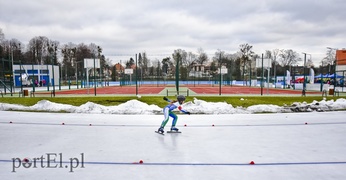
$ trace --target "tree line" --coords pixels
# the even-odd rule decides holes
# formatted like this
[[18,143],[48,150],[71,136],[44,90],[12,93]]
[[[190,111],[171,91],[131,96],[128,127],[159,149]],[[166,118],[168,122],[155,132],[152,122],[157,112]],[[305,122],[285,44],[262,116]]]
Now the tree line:
[[[59,41],[50,39],[44,36],[38,36],[31,38],[28,44],[22,44],[18,39],[5,40],[5,35],[0,27],[0,58],[9,59],[13,59],[15,63],[30,64],[49,64],[60,65],[63,79],[71,79],[76,76],[83,76],[83,60],[86,58],[99,58],[101,67],[97,73],[102,76],[110,76],[114,81],[120,78],[123,72],[116,70],[110,59],[106,58],[102,50],[101,46],[94,43],[87,44],[83,43],[78,44],[70,42],[66,44],[60,44]],[[226,67],[230,76],[235,79],[240,80],[244,80],[261,74],[261,71],[256,71],[255,63],[256,59],[261,58],[262,54],[256,54],[253,50],[253,46],[247,43],[239,45],[239,50],[234,53],[227,53],[218,49],[214,54],[207,54],[202,48],[198,48],[196,53],[186,51],[182,49],[178,49],[174,50],[171,56],[164,57],[161,59],[150,59],[145,51],[137,54],[137,74],[143,79],[155,76],[173,76],[177,69],[181,75],[182,79],[188,79],[189,72],[197,65],[207,66],[211,77],[218,74],[219,67]],[[272,50],[266,50],[263,54],[264,58],[271,59],[272,67],[271,76],[277,75],[281,76],[285,75],[286,70],[290,70],[303,60],[297,52],[291,49],[276,49]],[[335,58],[335,52],[330,49],[326,52],[326,57],[321,60],[322,66],[328,66],[328,72],[332,70],[331,66]],[[123,59],[126,68],[131,68],[135,67],[135,58]],[[306,67],[310,67],[322,72],[321,68],[315,67],[311,59],[311,55],[306,60]],[[297,73],[303,74],[302,68]],[[58,61],[58,57],[61,57],[61,61]],[[179,68],[176,67],[179,61]]]

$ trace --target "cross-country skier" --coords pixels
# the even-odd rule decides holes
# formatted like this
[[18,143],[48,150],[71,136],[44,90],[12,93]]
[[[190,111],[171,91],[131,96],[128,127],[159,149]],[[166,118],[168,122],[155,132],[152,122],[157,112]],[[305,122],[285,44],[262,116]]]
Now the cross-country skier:
[[179,130],[179,129],[175,127],[178,118],[176,114],[172,111],[177,108],[182,112],[190,115],[190,112],[183,110],[181,106],[184,102],[185,100],[185,96],[183,95],[178,95],[176,100],[171,101],[166,97],[162,98],[170,103],[168,105],[163,108],[164,118],[159,129],[158,130],[159,133],[164,133],[164,128],[168,121],[169,121],[169,117],[171,117],[173,118],[171,130],[172,131],[178,132]]

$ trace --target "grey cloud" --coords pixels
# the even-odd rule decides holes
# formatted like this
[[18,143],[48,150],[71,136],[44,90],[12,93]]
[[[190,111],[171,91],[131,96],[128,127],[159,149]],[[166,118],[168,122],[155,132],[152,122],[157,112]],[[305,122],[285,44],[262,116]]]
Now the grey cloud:
[[74,1],[62,0],[58,1],[42,0],[29,1],[23,0],[2,0],[0,4],[0,26],[5,34],[6,38],[16,38],[21,41],[27,41],[33,37],[42,35],[64,43],[70,42],[79,43],[83,42],[87,44],[93,42],[102,46],[105,54],[131,53],[145,51],[165,54],[173,52],[174,48],[178,48],[195,51],[200,47],[207,51],[226,50],[237,51],[240,43],[249,43],[257,49],[272,48],[284,48],[289,47],[298,51],[309,51],[324,54],[326,46],[341,47],[345,44],[342,40],[346,27],[344,20],[346,14],[343,0],[322,0],[318,1],[308,0],[301,1],[289,0],[222,0],[208,1],[192,0],[186,1],[168,0],[164,1],[160,0],[143,1],[139,0],[125,0]]
[[291,16],[291,20],[295,20],[299,19],[307,22],[324,23],[330,20],[334,19],[343,20],[346,14],[345,9],[346,6],[344,1],[340,0],[321,0],[317,1],[311,0],[307,0],[296,2],[298,1],[291,1],[286,0],[282,1],[278,1],[278,3],[273,3],[270,7],[270,11],[275,12],[280,12],[289,14]]

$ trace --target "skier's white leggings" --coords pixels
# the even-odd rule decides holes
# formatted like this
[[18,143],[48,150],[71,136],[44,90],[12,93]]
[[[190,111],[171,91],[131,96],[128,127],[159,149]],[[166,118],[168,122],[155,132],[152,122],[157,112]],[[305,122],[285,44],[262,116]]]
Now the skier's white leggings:
[[172,126],[175,126],[178,118],[176,114],[171,111],[169,111],[169,108],[164,108],[163,110],[164,116],[164,120],[162,122],[161,127],[165,127],[165,126],[169,120],[169,117],[172,117],[173,119]]

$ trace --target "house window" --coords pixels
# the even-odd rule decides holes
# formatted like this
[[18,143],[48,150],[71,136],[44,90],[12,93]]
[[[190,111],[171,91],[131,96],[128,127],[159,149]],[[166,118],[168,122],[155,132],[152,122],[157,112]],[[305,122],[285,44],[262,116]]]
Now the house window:
[[25,72],[25,70],[14,70],[14,73],[17,74],[24,74]]
[[49,72],[49,70],[40,70],[40,74],[48,74]]
[[38,70],[28,70],[28,74],[38,74]]

